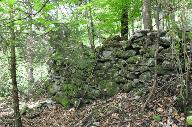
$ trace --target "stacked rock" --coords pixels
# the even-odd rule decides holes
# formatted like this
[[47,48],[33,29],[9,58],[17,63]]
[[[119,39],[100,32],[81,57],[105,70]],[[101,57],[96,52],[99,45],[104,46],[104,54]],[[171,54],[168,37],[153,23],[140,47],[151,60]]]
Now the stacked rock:
[[[119,90],[123,90],[124,92],[128,92],[136,88],[145,88],[146,85],[151,84],[154,78],[153,78],[156,67],[157,69],[157,73],[159,77],[158,82],[159,85],[167,83],[169,78],[165,78],[168,74],[168,77],[173,74],[175,74],[179,71],[184,70],[184,59],[182,51],[179,55],[178,50],[172,47],[171,39],[166,36],[166,31],[160,31],[160,38],[157,37],[158,34],[157,31],[143,30],[135,31],[133,35],[129,40],[124,40],[121,36],[116,36],[106,39],[102,46],[97,48],[96,56],[96,60],[91,57],[90,52],[91,52],[89,47],[85,53],[85,48],[74,50],[67,50],[63,53],[56,53],[50,65],[50,70],[49,74],[51,79],[47,86],[49,92],[54,96],[55,100],[63,105],[63,106],[68,107],[71,105],[78,105],[83,102],[84,103],[89,102],[94,99],[106,97],[115,95]],[[157,66],[155,67],[155,60],[154,56],[157,49],[158,51],[157,56]],[[84,58],[79,55],[79,51],[84,52]],[[174,80],[173,84],[178,82]],[[156,47],[158,41],[158,49]],[[163,82],[162,81],[163,79],[167,79]]]
[[[154,74],[155,65],[155,61],[154,56],[156,49],[157,35],[157,31],[144,30],[140,30],[135,32],[131,38],[127,41],[123,40],[118,36],[106,40],[103,45],[99,50],[98,55],[98,62],[95,71],[96,76],[98,81],[109,80],[113,81],[119,85],[124,91],[129,91],[133,88],[150,82]],[[157,71],[158,75],[164,75],[177,72],[176,58],[173,52],[171,47],[171,43],[170,39],[166,37],[166,32],[161,30],[160,36],[157,60],[158,64],[157,67]]]

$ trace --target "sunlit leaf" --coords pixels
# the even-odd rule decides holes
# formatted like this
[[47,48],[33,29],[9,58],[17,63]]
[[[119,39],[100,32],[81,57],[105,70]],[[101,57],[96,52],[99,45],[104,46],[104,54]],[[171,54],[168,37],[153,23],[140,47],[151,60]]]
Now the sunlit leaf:
[[9,0],[7,1],[10,7],[11,6],[15,3],[15,0]]
[[0,7],[0,12],[4,12],[4,9]]

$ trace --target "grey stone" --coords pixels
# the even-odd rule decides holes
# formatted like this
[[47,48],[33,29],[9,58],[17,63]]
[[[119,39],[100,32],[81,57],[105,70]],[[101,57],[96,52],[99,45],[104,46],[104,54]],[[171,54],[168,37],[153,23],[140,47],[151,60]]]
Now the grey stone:
[[132,43],[136,43],[140,45],[140,46],[143,45],[143,44],[145,40],[145,36],[138,38],[132,41],[134,42]]
[[105,58],[107,58],[111,56],[112,52],[113,51],[103,51],[102,57],[103,56]]
[[160,45],[166,48],[170,47],[171,43],[171,42],[170,38],[166,37],[160,37]]
[[134,71],[135,72],[139,72],[135,74],[139,74],[149,70],[149,66],[144,65],[142,66],[137,66]]
[[141,33],[143,35],[147,35],[148,32],[150,32],[150,29],[143,29],[141,30],[137,30],[133,33],[135,34],[136,33]]
[[147,32],[147,36],[155,38],[156,36],[157,38],[157,31],[152,31],[148,33]]
[[172,61],[163,61],[162,66],[164,69],[170,70],[174,70],[175,68],[175,63]]
[[128,80],[127,83],[122,86],[122,88],[125,92],[129,92],[134,88],[134,84],[132,80]]
[[136,51],[132,50],[129,50],[127,51],[128,57],[135,56],[136,55]]
[[60,91],[60,85],[59,87],[58,82],[53,83],[55,84],[50,84],[47,88],[49,93],[53,95],[59,91]]
[[109,62],[105,62],[102,67],[103,69],[107,69],[111,67],[111,63]]
[[137,87],[141,85],[143,83],[138,79],[134,79],[133,82],[133,87]]
[[134,71],[136,68],[137,67],[133,64],[127,64],[126,69],[126,70],[130,71]]
[[132,46],[134,48],[140,48],[140,49],[144,47],[142,46],[137,43],[133,43]]
[[150,66],[154,66],[155,64],[155,59],[153,58],[149,58],[146,65],[150,67]]
[[114,78],[116,79],[114,79],[116,83],[126,83],[127,81],[124,77],[120,76],[116,77]]
[[139,78],[141,81],[147,81],[151,80],[152,77],[151,72],[147,71],[149,72],[145,72],[140,75]]
[[135,32],[132,37],[135,38],[141,37],[144,36],[141,32]]
[[135,79],[132,81],[136,84],[140,82],[140,80],[139,79]]
[[131,80],[132,80],[136,78],[138,77],[133,73],[135,72],[129,72],[126,77]]

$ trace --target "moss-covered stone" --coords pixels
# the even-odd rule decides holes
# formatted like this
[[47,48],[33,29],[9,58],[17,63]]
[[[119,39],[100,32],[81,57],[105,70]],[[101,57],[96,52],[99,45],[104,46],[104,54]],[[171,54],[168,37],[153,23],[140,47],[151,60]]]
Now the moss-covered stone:
[[149,58],[146,63],[146,64],[148,67],[155,66],[155,59],[153,58]]
[[115,51],[113,52],[113,56],[117,58],[127,59],[129,55],[128,54],[126,51],[120,50]]
[[76,84],[63,84],[61,88],[61,91],[67,95],[67,96],[72,97],[76,97],[78,93],[79,90]]
[[130,73],[127,73],[126,77],[131,80],[135,79],[136,78],[138,77],[132,72],[128,72]]
[[117,50],[113,52],[113,56],[118,58],[127,59],[130,57],[135,56],[136,55],[136,51],[132,50],[126,50],[128,51],[121,50]]
[[135,64],[126,64],[128,65],[124,68],[129,71],[134,71],[137,67],[136,68]]
[[78,108],[80,106],[81,102],[81,100],[77,98],[72,98],[70,101],[71,104],[76,108]]
[[141,84],[140,79],[134,79],[133,82],[133,87],[139,87],[142,83]]
[[108,50],[110,51],[103,51],[102,56],[105,58],[110,58],[112,53],[112,51]]
[[118,76],[122,74],[121,73],[120,71],[122,70],[120,70],[113,68],[109,70],[109,73],[113,74],[111,75],[113,79],[114,78]]
[[68,108],[70,107],[70,99],[66,96],[60,93],[56,94],[54,97],[55,101],[63,106],[63,107]]
[[117,83],[126,83],[127,82],[126,78],[125,78],[121,76],[117,76],[116,78],[115,76],[113,80]]
[[143,88],[139,88],[134,91],[136,91],[136,95],[141,96],[142,96],[146,93],[145,92]]
[[110,62],[105,62],[102,67],[102,69],[107,69],[111,67],[112,66]]
[[133,48],[137,48],[141,49],[143,47],[137,43],[133,43],[132,46]]
[[129,42],[124,40],[124,41],[119,42],[122,44],[123,49],[125,49],[129,47]]
[[26,114],[29,109],[26,104],[24,105],[20,105],[20,114],[22,115]]
[[99,85],[100,85],[100,89],[103,95],[108,96],[112,96],[116,94],[118,92],[119,88],[117,84],[116,83],[109,80],[104,80],[100,82]]
[[149,67],[147,66],[137,66],[133,72],[136,74],[136,73],[139,74],[137,73],[142,73],[148,71],[149,71]]
[[51,81],[47,80],[44,82],[45,89],[46,88],[48,93],[52,95],[53,94],[55,93],[52,88],[53,86],[52,87],[53,84],[49,82]]
[[55,95],[59,90],[60,88],[61,87],[56,84],[48,84],[47,86],[47,90],[50,95]]
[[128,50],[127,52],[129,56],[129,57],[134,56],[136,55],[136,51],[134,50]]
[[144,56],[147,58],[153,58],[155,53],[155,49],[156,51],[155,47],[149,47],[151,48],[147,48],[145,51],[146,54]]
[[95,89],[88,89],[88,91],[86,93],[86,98],[89,99],[94,99],[102,97],[101,96],[101,90]]
[[102,58],[97,60],[99,61],[97,62],[102,62],[102,63],[110,61],[112,61],[112,58]]
[[[160,75],[167,75],[172,73],[174,72],[163,68],[162,65],[157,65],[157,74]],[[154,70],[156,68],[153,68],[153,72]]]
[[139,79],[142,81],[148,81],[152,79],[152,75],[151,72],[145,72],[143,73],[139,76]]
[[128,75],[129,71],[123,68],[122,69],[117,71],[115,75],[113,77],[115,78],[119,76],[126,78],[127,78],[127,73]]
[[175,66],[176,67],[174,62],[172,61],[173,62],[169,61],[163,61],[162,66],[164,69],[169,70],[175,70]]
[[141,56],[137,55],[138,56],[133,56],[129,58],[128,57],[127,63],[135,64],[139,62],[141,60]]
[[132,80],[128,80],[126,84],[122,85],[122,90],[126,92],[130,92],[134,87],[134,84]]
[[120,60],[117,61],[113,66],[114,68],[121,69],[125,67],[127,65],[127,61],[125,60],[120,59]]

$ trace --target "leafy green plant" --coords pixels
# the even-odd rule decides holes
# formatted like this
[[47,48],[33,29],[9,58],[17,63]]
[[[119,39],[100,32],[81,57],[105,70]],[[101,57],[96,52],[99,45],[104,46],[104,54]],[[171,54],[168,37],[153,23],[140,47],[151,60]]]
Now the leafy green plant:
[[153,115],[153,119],[158,122],[161,120],[161,116],[159,115]]

